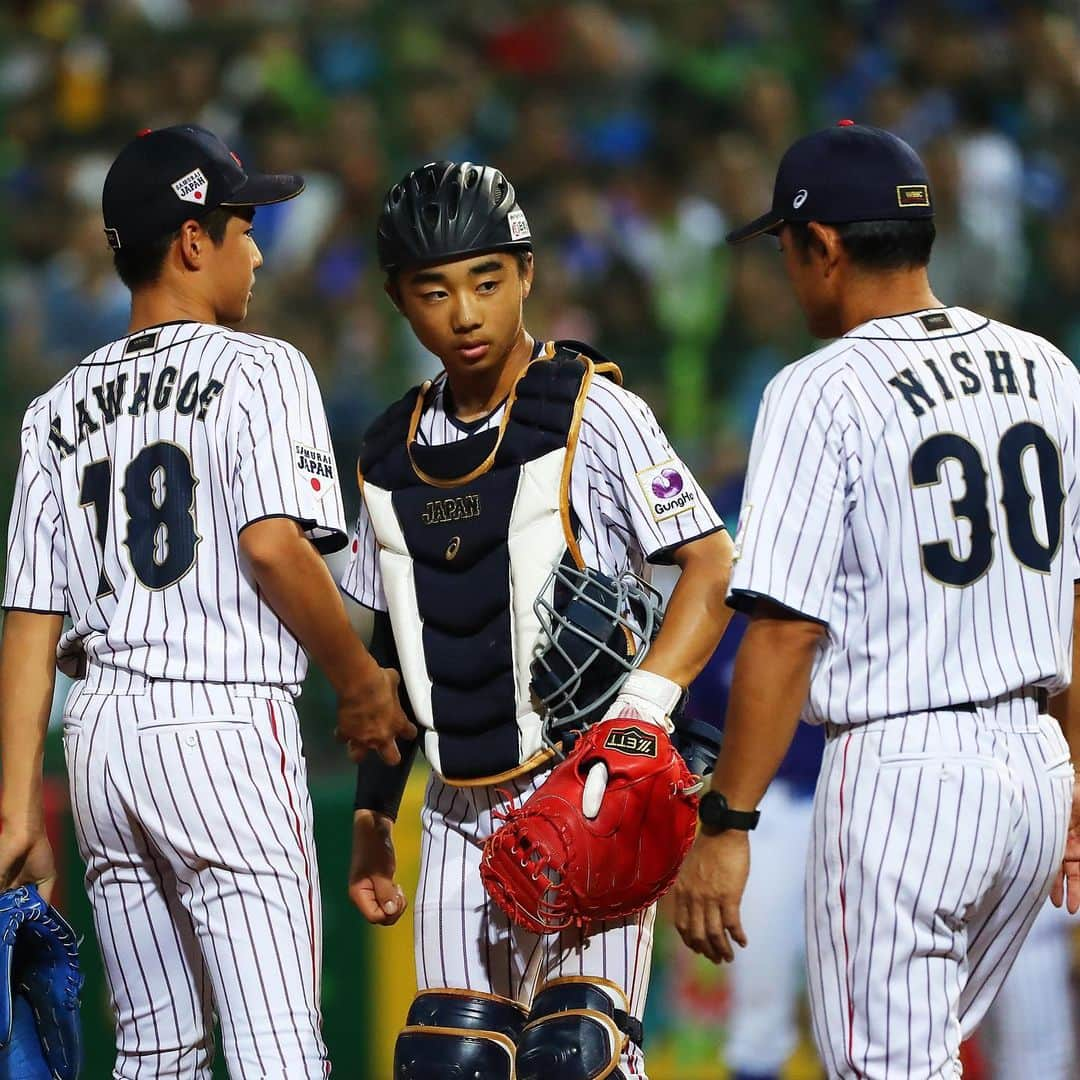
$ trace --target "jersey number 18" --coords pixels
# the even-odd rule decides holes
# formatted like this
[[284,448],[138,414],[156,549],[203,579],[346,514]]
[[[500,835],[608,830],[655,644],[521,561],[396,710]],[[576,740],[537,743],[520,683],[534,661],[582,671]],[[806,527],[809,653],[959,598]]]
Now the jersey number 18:
[[[132,459],[125,472],[122,492],[127,515],[127,528],[124,543],[128,549],[132,568],[138,580],[147,588],[159,590],[174,584],[191,569],[199,537],[196,531],[193,511],[196,480],[187,453],[174,443],[161,441],[147,445]],[[106,457],[84,467],[80,490],[80,506],[92,506],[95,513],[95,537],[103,554],[106,544],[112,483],[112,461]],[[97,597],[113,593],[113,587],[102,566]]]

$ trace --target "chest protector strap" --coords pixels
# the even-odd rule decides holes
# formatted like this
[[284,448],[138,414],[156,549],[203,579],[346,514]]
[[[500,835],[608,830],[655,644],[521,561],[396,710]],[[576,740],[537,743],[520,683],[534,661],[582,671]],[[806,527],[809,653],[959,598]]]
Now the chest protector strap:
[[431,385],[413,390],[382,417],[366,436],[360,463],[364,498],[379,545],[379,563],[403,677],[429,761],[448,781],[467,784],[489,783],[535,767],[549,756],[540,739],[540,720],[529,695],[529,663],[540,628],[532,606],[551,569],[567,556],[582,565],[569,495],[572,462],[587,390],[597,370],[618,379],[614,365],[595,361],[576,343],[552,343],[525,369],[512,390],[500,426],[439,447],[416,443],[416,432]]

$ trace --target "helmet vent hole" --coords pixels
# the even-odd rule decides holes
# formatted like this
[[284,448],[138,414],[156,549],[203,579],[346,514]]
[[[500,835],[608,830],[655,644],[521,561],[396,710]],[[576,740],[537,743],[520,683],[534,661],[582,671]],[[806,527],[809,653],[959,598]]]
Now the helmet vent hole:
[[440,216],[440,209],[438,203],[430,202],[424,205],[422,212],[422,216],[427,227],[433,228],[438,224]]
[[470,169],[465,176],[464,184],[465,188],[471,188],[475,186],[480,175],[476,169]]
[[501,204],[506,195],[508,185],[501,173],[497,173],[493,185],[492,196],[493,202],[496,206]]

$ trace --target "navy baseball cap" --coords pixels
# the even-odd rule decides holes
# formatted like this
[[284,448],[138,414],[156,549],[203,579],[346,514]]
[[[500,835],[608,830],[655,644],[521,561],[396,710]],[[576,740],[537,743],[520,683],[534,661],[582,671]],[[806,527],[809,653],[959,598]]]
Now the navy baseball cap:
[[141,132],[117,156],[106,177],[101,198],[106,237],[113,250],[144,245],[177,230],[187,219],[199,220],[220,206],[258,206],[289,200],[304,190],[303,178],[293,174],[263,174],[246,171],[239,157],[218,137],[203,127],[188,124]]
[[771,211],[727,235],[727,243],[736,244],[760,235],[775,233],[787,222],[838,224],[865,221],[922,219],[934,217],[928,175],[918,155],[906,142],[888,131],[843,120],[833,127],[818,131],[795,142],[783,155],[776,177]]

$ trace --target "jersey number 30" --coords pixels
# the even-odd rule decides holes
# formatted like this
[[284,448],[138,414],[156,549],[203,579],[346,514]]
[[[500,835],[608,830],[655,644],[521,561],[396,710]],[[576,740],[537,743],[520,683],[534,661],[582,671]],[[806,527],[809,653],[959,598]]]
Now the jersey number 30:
[[[159,590],[174,584],[191,569],[198,540],[193,513],[195,481],[190,460],[184,450],[171,442],[157,442],[148,445],[137,454],[126,469],[122,490],[127,516],[125,543],[136,578],[147,588]],[[87,465],[83,472],[80,493],[80,506],[92,506],[95,513],[95,535],[99,548],[105,552],[112,484],[112,461],[106,458]],[[103,566],[100,575],[97,596],[114,592]]]
[[[1019,422],[1001,437],[997,455],[1007,536],[1013,554],[1025,567],[1048,574],[1062,539],[1062,510],[1064,499],[1060,453],[1044,429],[1033,422]],[[978,448],[962,436],[951,432],[932,435],[915,450],[911,462],[911,477],[916,487],[940,484],[942,464],[950,459],[960,462],[964,483],[963,495],[951,501],[953,517],[970,522],[970,550],[965,558],[957,558],[950,541],[938,540],[921,545],[924,568],[932,577],[948,585],[964,587],[973,583],[988,570],[993,560],[995,534],[991,524],[987,472]],[[1036,535],[1032,511],[1035,500],[1024,475],[1023,458],[1026,452],[1033,451],[1037,463],[1042,509],[1045,516],[1045,543]]]

